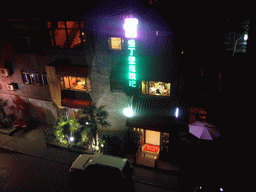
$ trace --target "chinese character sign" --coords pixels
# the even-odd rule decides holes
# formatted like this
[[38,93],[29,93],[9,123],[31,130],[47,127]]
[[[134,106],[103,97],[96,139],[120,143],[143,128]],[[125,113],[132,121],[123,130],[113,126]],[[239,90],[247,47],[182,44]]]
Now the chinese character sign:
[[137,29],[138,19],[134,18],[126,18],[123,27],[125,31],[125,37],[128,38],[128,53],[129,51],[128,60],[128,72],[129,86],[132,87],[136,87],[136,56],[135,58],[136,54],[135,38],[137,38]]
[[136,62],[135,51],[136,53],[135,44],[135,40],[133,39],[129,39],[128,42],[128,49],[129,51],[128,62],[129,80],[129,86],[132,87],[136,87]]

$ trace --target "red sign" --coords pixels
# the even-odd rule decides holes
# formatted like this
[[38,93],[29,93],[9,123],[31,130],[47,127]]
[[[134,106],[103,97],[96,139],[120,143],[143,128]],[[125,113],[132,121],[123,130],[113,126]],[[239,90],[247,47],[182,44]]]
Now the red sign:
[[158,153],[160,147],[155,145],[146,144],[144,150],[144,151],[148,151]]

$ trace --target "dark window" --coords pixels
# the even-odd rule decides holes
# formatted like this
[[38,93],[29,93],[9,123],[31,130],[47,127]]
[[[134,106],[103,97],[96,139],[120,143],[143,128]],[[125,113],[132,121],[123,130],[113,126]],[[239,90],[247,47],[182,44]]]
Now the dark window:
[[22,73],[22,77],[24,84],[30,84],[30,82],[29,77],[27,73]]
[[83,27],[83,22],[77,21],[59,21],[55,22],[47,22],[47,25],[50,30],[51,42],[53,47],[66,48],[75,48],[80,46],[83,45],[86,40],[86,35],[84,31],[83,32],[84,25]]
[[37,72],[22,72],[22,77],[24,84],[40,85],[48,85],[46,74]]
[[18,52],[23,53],[39,53],[43,50],[44,42],[42,31],[41,27],[38,21],[30,21],[28,20],[23,22],[21,21],[13,21],[12,26],[12,34],[11,34],[15,50]]
[[15,37],[14,40],[14,46],[16,51],[18,52],[25,53],[29,53],[29,37]]
[[43,74],[42,76],[43,80],[43,84],[45,85],[49,85],[48,84],[47,76]]

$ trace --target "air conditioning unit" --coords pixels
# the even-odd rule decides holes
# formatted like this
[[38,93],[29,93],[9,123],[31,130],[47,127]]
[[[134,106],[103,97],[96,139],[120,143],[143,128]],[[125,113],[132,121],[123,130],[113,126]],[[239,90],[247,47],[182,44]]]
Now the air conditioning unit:
[[18,89],[18,87],[16,83],[10,83],[12,84],[8,84],[7,87],[8,90],[14,90]]
[[9,76],[10,74],[9,68],[0,68],[0,75],[3,76]]

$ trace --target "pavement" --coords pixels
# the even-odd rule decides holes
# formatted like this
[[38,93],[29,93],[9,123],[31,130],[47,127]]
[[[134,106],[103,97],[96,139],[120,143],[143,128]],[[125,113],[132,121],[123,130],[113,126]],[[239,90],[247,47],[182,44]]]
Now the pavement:
[[[37,127],[36,128],[25,133],[23,130],[20,130],[11,136],[6,134],[0,133],[0,150],[6,151],[14,153],[20,153],[43,159],[45,159],[56,162],[64,164],[71,166],[72,162],[81,154],[79,152],[71,151],[61,148],[51,146],[47,146],[44,135],[44,130],[50,129],[53,126],[45,124]],[[135,168],[134,175],[134,181],[160,187],[168,188],[172,187],[176,188],[178,179],[177,175],[179,174],[179,168],[167,162],[159,161],[157,169],[156,168],[148,167],[142,165],[134,164],[134,156],[126,156],[133,164]],[[172,172],[174,174],[169,174]]]
[[40,158],[46,159],[57,162],[69,165],[71,165],[74,160],[80,154],[76,152],[71,152],[67,150],[59,148],[49,147],[47,145],[44,136],[44,130],[48,129],[52,127],[52,125],[50,125],[44,124],[39,126],[32,130],[26,133],[21,130],[12,136],[5,134],[0,133],[0,149],[7,151],[20,153],[29,155],[34,156]]
[[[49,146],[47,146],[44,135],[44,131],[51,128],[53,126],[48,124],[43,124],[25,133],[21,130],[11,136],[6,134],[0,133],[0,149],[29,155],[50,160],[55,161],[66,164],[71,165],[74,160],[79,154],[78,152],[68,151],[70,150]],[[171,171],[179,171],[179,167],[170,163],[162,161],[158,161],[158,169],[162,170]],[[134,164],[134,157],[128,156],[127,158]]]

